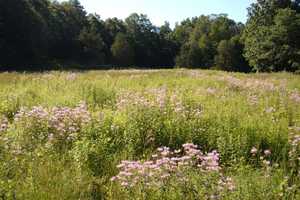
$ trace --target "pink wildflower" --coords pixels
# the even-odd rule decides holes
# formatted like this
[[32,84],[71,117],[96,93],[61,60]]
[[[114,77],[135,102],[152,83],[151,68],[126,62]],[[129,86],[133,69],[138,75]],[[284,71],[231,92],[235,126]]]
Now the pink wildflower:
[[266,156],[270,156],[271,155],[271,151],[267,149],[267,150],[264,151],[264,153]]
[[256,155],[258,151],[257,148],[253,147],[252,147],[251,151],[250,151],[252,155]]

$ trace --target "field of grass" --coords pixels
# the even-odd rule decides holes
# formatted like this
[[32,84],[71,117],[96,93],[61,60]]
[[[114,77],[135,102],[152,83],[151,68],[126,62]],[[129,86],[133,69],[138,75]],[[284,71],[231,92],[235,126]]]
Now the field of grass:
[[214,71],[188,70],[132,70],[112,71],[26,73],[0,73],[0,199],[152,199],[220,199],[233,200],[300,199],[300,76],[288,73],[260,74],[243,74]]

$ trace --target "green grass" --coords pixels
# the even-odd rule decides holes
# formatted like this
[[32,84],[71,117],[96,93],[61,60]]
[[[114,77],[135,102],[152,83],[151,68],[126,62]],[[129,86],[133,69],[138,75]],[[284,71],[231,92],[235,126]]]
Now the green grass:
[[[300,145],[291,146],[291,133],[300,134],[296,127],[300,127],[300,75],[287,73],[253,74],[229,73],[217,71],[208,71],[180,69],[176,70],[155,70],[91,71],[71,73],[67,72],[27,73],[0,73],[0,125],[2,119],[8,119],[8,128],[0,132],[0,199],[215,199],[300,199],[299,161]],[[188,181],[183,183],[173,177],[160,188],[145,187],[141,184],[129,189],[109,180],[118,173],[117,165],[123,160],[148,160],[158,147],[165,146],[175,149],[188,142],[192,142],[200,146],[203,152],[217,150],[221,157],[222,174],[232,177],[236,190],[219,192],[216,185],[218,181],[213,174],[204,174],[195,168],[185,172]],[[22,109],[29,111],[36,106],[41,106],[49,112],[55,107],[75,108],[80,102],[85,102],[91,116],[87,123],[74,122],[73,115],[64,122],[66,126],[72,126],[68,123],[78,123],[78,128],[73,134],[74,138],[66,141],[53,126],[50,121],[33,117],[26,117],[16,121],[16,114]],[[273,153],[267,159],[272,165],[265,167],[260,157],[267,148]],[[48,141],[51,133],[60,138],[53,144]],[[250,152],[253,146],[260,150],[260,155],[252,156]],[[295,151],[292,156],[288,154],[294,148]]]

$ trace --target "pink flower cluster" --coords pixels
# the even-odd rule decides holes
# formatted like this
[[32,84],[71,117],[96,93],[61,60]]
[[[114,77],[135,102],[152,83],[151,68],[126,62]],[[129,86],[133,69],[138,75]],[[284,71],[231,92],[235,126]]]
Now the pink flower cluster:
[[219,153],[216,152],[218,151],[212,151],[212,152],[207,154],[206,156],[202,156],[201,161],[202,159],[202,162],[200,166],[201,167],[208,171],[218,171],[220,170],[219,163]]
[[[253,156],[257,155],[259,151],[258,150],[256,147],[252,147],[251,151],[250,152]],[[271,154],[271,150],[267,149],[263,151],[264,155],[266,156],[270,156]]]
[[138,93],[124,92],[126,93],[121,94],[118,98],[117,103],[116,105],[118,110],[124,110],[129,106],[138,106],[151,107],[155,106],[153,101],[151,101],[144,96]]
[[150,89],[145,91],[145,93],[137,92],[125,92],[120,95],[119,96],[117,102],[117,108],[121,110],[125,109],[129,106],[140,106],[152,108],[153,107],[165,108],[167,101],[167,92],[166,88],[158,88],[154,89]]
[[299,150],[300,152],[300,127],[291,127],[290,129],[291,131],[289,135],[289,142],[291,146],[291,148],[289,152],[289,159],[292,161],[299,160],[300,162]]
[[271,82],[265,80],[253,79],[249,79],[251,78],[244,80],[244,88],[248,89],[257,90],[255,89],[260,89],[268,91],[273,91],[279,88],[276,87],[278,86],[276,86]]
[[22,107],[19,111],[15,116],[14,120],[18,122],[24,119],[33,119],[38,122],[41,122],[47,120],[49,114],[47,110],[41,106],[34,106],[31,110],[25,109],[27,108]]
[[256,147],[252,147],[251,151],[250,151],[253,156],[254,156],[258,153],[258,149]]
[[273,107],[269,107],[265,109],[265,112],[268,113],[273,113],[277,110]]
[[0,116],[0,133],[6,131],[8,128],[8,122],[7,118],[3,117],[1,118]]
[[[270,157],[272,153],[271,150],[267,149],[263,151],[263,156],[262,154],[259,158],[263,166],[267,168],[268,169],[271,164],[271,163],[268,159],[267,161],[268,157]],[[250,150],[251,155],[254,157],[258,155],[259,155],[260,151],[255,147],[251,147],[253,148]]]
[[74,81],[77,77],[77,74],[73,72],[72,73],[68,73],[66,77],[66,80],[70,81]]
[[187,71],[178,71],[182,74],[184,74],[196,79],[205,77],[207,75],[203,74],[201,74],[203,73],[196,70],[189,70]]
[[218,78],[227,82],[228,82],[231,87],[236,88],[245,89],[254,90],[261,89],[259,90],[273,91],[278,89],[278,87],[276,86],[271,82],[264,80],[255,79],[251,78],[245,79],[239,79],[232,76],[226,76],[224,77]]
[[154,89],[150,90],[149,93],[154,94],[155,98],[155,100],[154,101],[156,105],[158,105],[160,109],[164,109],[166,107],[168,100],[168,96],[167,94],[168,92],[166,87],[161,87],[163,88]]
[[184,106],[182,101],[179,99],[178,95],[174,94],[172,94],[170,98],[170,104],[174,109],[175,113],[180,114],[182,114],[184,116],[186,114],[187,110],[185,106]]
[[248,100],[249,104],[253,106],[253,105],[257,105],[259,102],[259,98],[255,95],[250,95],[248,98]]
[[190,143],[183,145],[183,150],[178,150],[172,151],[167,147],[162,147],[157,149],[158,153],[153,155],[152,154],[152,159],[144,162],[140,161],[123,161],[116,167],[121,170],[118,175],[111,178],[111,181],[115,181],[119,182],[123,186],[128,187],[132,187],[139,183],[142,183],[149,186],[157,186],[161,185],[170,177],[175,176],[181,179],[185,179],[183,174],[183,170],[189,168],[199,168],[205,172],[217,172],[220,170],[219,163],[219,154],[215,151],[212,152],[205,155],[199,150],[197,145]]
[[80,103],[78,107],[73,108],[65,107],[56,107],[51,110],[51,114],[49,118],[49,123],[50,127],[54,129],[53,134],[49,134],[49,140],[51,141],[54,139],[65,139],[70,140],[75,139],[75,133],[76,133],[81,130],[82,127],[88,123],[91,119],[90,114],[87,109],[87,107],[85,103]]
[[40,106],[34,107],[30,110],[23,108],[17,113],[15,117],[15,121],[19,122],[23,122],[24,126],[29,127],[33,125],[34,126],[38,124],[44,124],[49,129],[49,133],[48,138],[50,143],[55,140],[71,140],[75,138],[77,132],[85,125],[91,120],[90,114],[87,109],[86,104],[82,102],[78,106],[74,108],[64,107],[55,107],[51,109],[47,109]]
[[215,95],[217,93],[217,89],[215,88],[208,87],[206,90],[207,93],[211,95]]
[[[166,108],[171,108],[176,113],[184,116],[191,115],[198,117],[202,114],[202,110],[201,108],[197,108],[189,109],[184,105],[182,101],[176,93],[169,95],[167,90],[166,87],[161,87],[163,88],[150,89],[146,91],[146,94],[125,92],[118,97],[117,104],[116,104],[118,109],[120,110],[124,110],[130,106],[139,106],[151,108],[159,108],[162,112],[166,112]],[[170,107],[167,106],[169,105]]]
[[299,92],[295,91],[293,91],[290,95],[290,97],[289,95],[290,100],[294,101],[296,103],[300,103],[300,96]]
[[230,190],[228,191],[233,191],[237,188],[236,187],[232,179],[233,178],[227,177],[223,177],[223,178],[219,180],[218,185],[218,189],[222,191],[225,189]]

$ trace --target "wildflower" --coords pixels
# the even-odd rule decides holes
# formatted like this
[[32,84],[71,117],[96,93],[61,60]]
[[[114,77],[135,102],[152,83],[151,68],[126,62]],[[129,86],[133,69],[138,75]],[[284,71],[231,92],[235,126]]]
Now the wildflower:
[[270,161],[264,160],[263,159],[263,163],[265,166],[269,166],[270,165]]
[[174,153],[177,154],[181,153],[181,150],[179,149],[177,150],[175,150]]
[[257,105],[259,101],[258,97],[255,95],[251,95],[253,96],[248,97],[249,104],[252,105]]
[[2,120],[0,117],[0,133],[6,131],[8,128],[8,120],[6,118],[2,118]]
[[71,73],[66,76],[66,80],[70,81],[74,81],[77,77],[77,74],[75,73]]
[[300,160],[299,154],[300,140],[300,128],[298,127],[290,127],[290,131],[291,131],[289,134],[289,142],[291,146],[291,148],[288,155],[289,155],[289,163],[291,167],[296,168],[297,168],[298,164],[297,164]]
[[219,199],[219,196],[217,195],[211,195],[209,199],[211,200],[215,200]]
[[130,185],[129,184],[128,182],[122,182],[121,185],[126,187]]
[[258,150],[256,149],[258,148],[252,147],[251,151],[250,151],[253,156],[257,154]]
[[161,147],[157,149],[157,151],[161,152],[165,149]]
[[[209,171],[217,171],[220,169],[218,161],[219,161],[219,154],[215,151],[212,152],[205,155],[198,149],[198,146],[192,143],[188,143],[183,145],[184,155],[180,156],[173,156],[177,155],[167,147],[161,147],[157,149],[158,153],[151,156],[154,160],[143,161],[145,162],[137,161],[123,161],[116,167],[120,169],[119,173],[116,177],[111,179],[112,181],[119,180],[122,186],[127,187],[128,185],[133,186],[139,181],[142,181],[147,186],[154,185],[158,185],[162,184],[165,179],[167,179],[173,175],[179,175],[182,173],[179,173],[182,168],[191,167],[200,167],[204,170]],[[176,150],[177,154],[182,151]],[[124,182],[129,184],[124,184]],[[182,178],[181,176],[178,178]]]
[[90,113],[88,112],[86,104],[84,102],[80,102],[79,105],[74,108],[64,107],[54,107],[50,109],[47,109],[40,106],[36,106],[31,109],[23,108],[17,113],[15,118],[15,122],[22,123],[27,127],[39,125],[43,127],[46,123],[48,128],[52,131],[48,135],[44,136],[49,139],[47,143],[48,146],[56,142],[62,143],[74,141],[77,137],[76,133],[80,131],[90,120]]
[[291,93],[289,97],[291,100],[297,103],[300,103],[300,94],[296,91],[295,91]]
[[114,181],[118,180],[117,179],[117,178],[118,177],[114,176],[109,180]]
[[265,158],[262,156],[260,156],[260,160],[263,160]]
[[207,156],[203,156],[202,159],[201,167],[209,171],[218,171],[220,169],[218,161],[219,161],[219,153],[218,155],[217,151],[213,151],[213,152],[207,154]]
[[267,150],[264,151],[264,153],[266,156],[270,156],[271,155],[271,151],[267,149]]
[[157,158],[158,156],[159,155],[156,154],[152,155],[152,158]]
[[275,112],[275,108],[271,107],[267,108],[265,111],[266,113],[270,113]]
[[207,88],[206,91],[208,94],[213,95],[218,91],[214,88]]
[[169,175],[171,174],[166,173],[162,175],[161,178],[164,179],[171,176]]
[[227,177],[226,180],[226,185],[228,190],[231,191],[235,190],[235,185],[233,181],[230,177]]
[[233,178],[227,177],[221,177],[221,178],[218,183],[218,187],[220,191],[221,189],[221,191],[225,189],[229,190],[230,191],[236,190],[235,189],[236,187],[232,179]]

